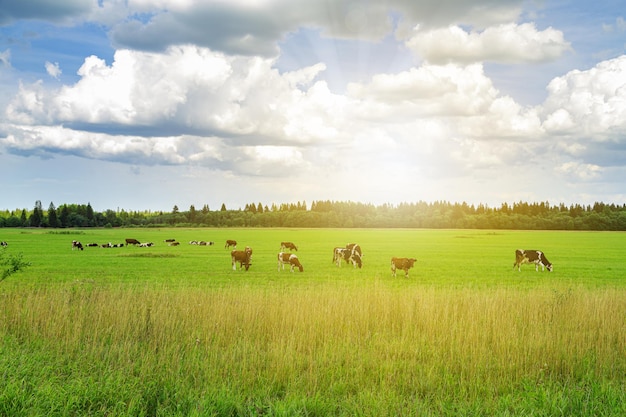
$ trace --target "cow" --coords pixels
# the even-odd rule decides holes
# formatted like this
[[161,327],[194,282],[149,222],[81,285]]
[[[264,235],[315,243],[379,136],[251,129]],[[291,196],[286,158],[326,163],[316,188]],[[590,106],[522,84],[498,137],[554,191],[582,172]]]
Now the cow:
[[413,267],[416,260],[415,258],[405,258],[391,257],[391,270],[394,277],[396,277],[396,269],[402,269],[405,273],[405,278],[408,278],[409,276],[408,270]]
[[101,245],[102,248],[112,248],[113,246],[111,242],[108,243],[104,244]]
[[139,247],[151,247],[155,244],[152,242],[143,242],[145,243],[141,243],[140,242]]
[[359,244],[353,243],[351,243],[346,245],[346,249],[349,249],[351,252],[356,253],[360,256],[358,257],[362,257],[364,256],[362,252],[362,250]]
[[244,266],[246,271],[248,270],[251,264],[252,249],[250,247],[246,247],[244,251],[238,250],[231,250],[231,258],[232,266],[233,270],[237,270],[236,263],[239,262],[241,270]]
[[553,269],[553,265],[548,260],[543,252],[539,250],[525,250],[517,249],[515,252],[515,262],[513,268],[517,267],[519,272],[521,269],[521,264],[528,263],[535,263],[535,270],[538,271],[538,266],[541,265],[543,272],[545,267],[550,273]]
[[72,250],[76,249],[80,250],[84,250],[82,243],[78,241],[74,240],[72,242]]
[[355,269],[358,265],[358,268],[362,268],[362,263],[361,256],[359,253],[347,248],[335,247],[333,251],[333,263],[336,263],[338,267],[341,267],[341,261],[344,260],[348,263],[352,262]]
[[283,271],[285,264],[289,264],[291,267],[291,272],[294,272],[294,268],[297,267],[301,273],[303,271],[303,267],[298,258],[295,254],[284,252],[280,252],[278,255],[278,271],[280,271],[282,266]]
[[174,241],[172,241],[168,243],[168,246],[176,246],[180,245],[180,242]]
[[232,247],[236,249],[237,241],[235,240],[226,240],[225,247],[225,249],[228,249]]
[[97,243],[90,243],[85,246],[89,247],[97,247],[100,245]]
[[5,241],[1,241],[3,242],[0,242],[0,246],[3,247],[7,247],[8,245],[9,244]]
[[293,250],[298,251],[298,249],[296,245],[292,242],[281,242],[281,248],[280,246],[281,251],[289,249],[289,250]]
[[167,243],[175,242],[177,240],[175,239],[164,239],[164,242]]
[[127,238],[125,240],[126,246],[133,245],[139,245],[140,243],[137,239]]

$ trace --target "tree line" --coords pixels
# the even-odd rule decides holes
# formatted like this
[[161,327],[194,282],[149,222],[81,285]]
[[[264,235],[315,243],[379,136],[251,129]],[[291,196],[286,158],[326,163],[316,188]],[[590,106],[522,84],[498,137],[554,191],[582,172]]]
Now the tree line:
[[207,204],[198,209],[192,204],[188,210],[180,210],[176,204],[170,212],[158,211],[136,211],[116,210],[94,211],[90,204],[64,204],[58,207],[51,203],[45,211],[40,200],[36,201],[33,209],[0,210],[0,227],[35,227],[58,228],[81,227],[267,227],[358,228],[449,228],[474,229],[566,230],[626,230],[626,204],[620,205],[597,202],[592,205],[566,204],[552,205],[546,202],[503,204],[499,207],[442,201],[376,205],[349,201],[326,201],[313,201],[309,208],[305,201],[294,203],[265,205],[259,202],[246,204],[244,208],[227,209],[224,203],[219,210],[211,210]]

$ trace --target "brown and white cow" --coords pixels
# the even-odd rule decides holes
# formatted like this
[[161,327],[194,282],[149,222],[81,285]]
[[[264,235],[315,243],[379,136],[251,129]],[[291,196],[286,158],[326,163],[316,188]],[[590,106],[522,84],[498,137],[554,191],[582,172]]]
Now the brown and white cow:
[[251,264],[252,249],[247,246],[243,251],[239,250],[235,250],[231,251],[231,256],[232,266],[233,270],[237,270],[236,265],[238,261],[240,265],[241,270],[244,266],[246,271],[248,270]]
[[396,277],[396,269],[404,270],[406,279],[409,275],[408,270],[413,267],[416,260],[415,258],[405,258],[391,257],[391,270],[394,277]]
[[301,273],[303,271],[303,267],[298,258],[297,255],[291,253],[285,252],[279,252],[278,255],[278,271],[280,271],[282,266],[283,271],[285,264],[290,265],[291,272],[294,272],[294,268],[297,267]]
[[226,240],[225,247],[225,249],[228,249],[232,247],[236,249],[237,241],[235,240]]
[[341,267],[341,262],[343,259],[347,263],[352,262],[354,268],[362,268],[362,264],[361,255],[357,252],[351,249],[338,247],[335,247],[333,251],[333,262],[339,267]]
[[541,265],[543,272],[545,267],[551,272],[553,269],[553,265],[548,260],[543,252],[539,250],[525,250],[517,249],[515,252],[515,262],[513,268],[517,267],[519,272],[521,269],[521,264],[528,263],[535,263],[535,270],[538,271],[538,266]]
[[80,250],[84,250],[82,243],[76,240],[73,240],[72,243],[72,250],[76,249]]
[[351,244],[347,244],[346,247],[348,249],[353,253],[359,254],[358,255],[359,257],[363,257],[364,256],[362,252],[362,250],[359,244],[353,243],[349,243]]
[[280,247],[281,251],[289,249],[289,250],[293,250],[298,251],[298,249],[296,245],[292,242],[281,242],[281,246]]
[[126,246],[133,245],[139,245],[140,243],[137,239],[127,238],[125,239],[126,245]]

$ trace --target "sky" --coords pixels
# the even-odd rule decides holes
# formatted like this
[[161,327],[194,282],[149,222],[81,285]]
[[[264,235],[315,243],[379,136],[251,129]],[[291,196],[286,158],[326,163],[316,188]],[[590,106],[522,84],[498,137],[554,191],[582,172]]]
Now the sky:
[[443,201],[494,206],[522,201],[561,204],[626,203],[626,13],[622,0],[575,1],[455,0],[0,0],[0,209],[32,208],[36,204],[90,204],[97,212],[110,209],[170,211],[175,207],[243,208],[247,203],[277,204],[326,200],[384,204]]

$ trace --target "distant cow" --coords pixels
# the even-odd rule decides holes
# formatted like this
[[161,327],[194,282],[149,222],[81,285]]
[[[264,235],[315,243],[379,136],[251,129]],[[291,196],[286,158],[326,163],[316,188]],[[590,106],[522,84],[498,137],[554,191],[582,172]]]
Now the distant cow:
[[391,270],[394,277],[396,277],[396,269],[400,269],[405,272],[405,276],[407,279],[409,275],[408,270],[414,266],[416,259],[412,258],[403,258],[391,257]]
[[139,247],[151,247],[155,244],[152,242],[143,242],[145,243],[141,243],[140,242]]
[[97,243],[90,243],[85,246],[89,247],[97,247],[100,245]]
[[341,267],[341,261],[344,260],[348,263],[352,263],[354,267],[362,268],[362,262],[361,257],[359,253],[347,248],[336,247],[333,251],[333,262],[339,267]]
[[538,267],[540,264],[544,272],[544,266],[551,272],[553,269],[553,265],[548,260],[543,252],[538,250],[523,250],[519,249],[515,251],[515,262],[513,268],[517,267],[519,272],[521,269],[521,264],[528,263],[534,263],[536,271],[538,271]]
[[125,239],[126,245],[126,246],[131,245],[139,245],[140,243],[137,239],[127,238]]
[[252,249],[250,247],[246,247],[243,251],[239,250],[235,250],[231,251],[231,259],[233,271],[237,269],[236,266],[237,262],[239,262],[241,270],[244,266],[246,271],[248,270],[251,264]]
[[284,250],[288,250],[286,249],[298,251],[298,249],[296,245],[292,242],[281,242],[281,248],[280,246],[281,251]]
[[76,249],[80,250],[84,250],[82,243],[78,241],[74,240],[72,242],[72,250]]
[[230,247],[236,248],[237,242],[236,240],[226,240],[225,246],[225,250],[226,249],[232,248]]
[[164,242],[167,243],[175,242],[177,240],[173,239],[165,239]]
[[9,244],[5,241],[1,241],[3,242],[0,242],[0,246],[3,247],[7,247],[8,245]]
[[174,241],[170,241],[168,244],[168,246],[176,246],[180,245],[180,242]]
[[289,264],[291,268],[290,269],[293,273],[296,266],[300,272],[303,272],[303,267],[298,258],[295,254],[284,252],[280,252],[278,255],[278,271],[280,271],[282,266],[283,271],[285,264]]

